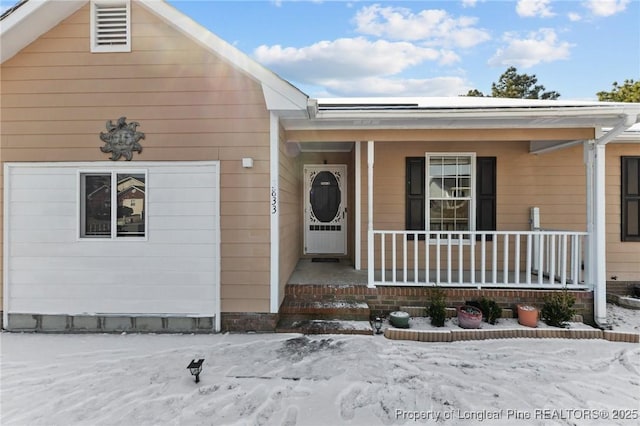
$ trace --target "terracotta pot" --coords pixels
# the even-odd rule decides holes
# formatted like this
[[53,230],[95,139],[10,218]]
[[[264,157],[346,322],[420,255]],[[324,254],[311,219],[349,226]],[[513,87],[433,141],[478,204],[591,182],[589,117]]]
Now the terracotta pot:
[[539,313],[538,309],[530,305],[518,305],[518,322],[522,325],[529,327],[536,328],[538,323],[538,319]]
[[475,307],[468,305],[465,305],[458,307],[457,312],[458,323],[460,327],[468,329],[475,329],[480,327],[482,320],[482,311]]

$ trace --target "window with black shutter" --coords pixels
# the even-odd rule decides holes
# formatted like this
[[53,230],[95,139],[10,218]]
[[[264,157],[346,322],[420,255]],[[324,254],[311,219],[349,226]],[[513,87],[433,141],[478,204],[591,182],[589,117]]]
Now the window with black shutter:
[[[489,231],[496,230],[496,157],[476,157],[476,230],[481,231]],[[491,240],[491,236],[487,236],[487,240]]]
[[640,157],[621,157],[621,241],[640,241]]
[[[476,176],[475,181],[476,188],[475,195],[475,230],[496,230],[496,157],[475,157]],[[429,195],[427,194],[424,157],[406,157],[406,230],[426,230],[425,209]],[[445,215],[441,215],[437,218],[443,223],[445,218],[451,220]],[[445,182],[446,177],[442,177],[440,181]],[[443,224],[439,223],[436,227],[441,228]],[[414,238],[410,234],[409,239]],[[487,240],[492,239],[488,235]],[[425,236],[420,236],[421,240]]]
[[[425,157],[408,157],[406,160],[406,230],[425,230]],[[418,239],[425,239],[422,235]],[[412,234],[408,238],[413,239]]]

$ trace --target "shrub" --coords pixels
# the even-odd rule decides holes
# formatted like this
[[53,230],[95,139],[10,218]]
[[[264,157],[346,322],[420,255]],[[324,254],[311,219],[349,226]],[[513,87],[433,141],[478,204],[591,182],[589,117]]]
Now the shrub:
[[566,288],[561,292],[557,292],[549,296],[545,297],[545,301],[540,313],[542,320],[546,322],[548,325],[558,327],[565,327],[569,324],[566,323],[571,320],[575,313],[573,306],[575,302],[575,297],[568,292]]
[[465,304],[471,306],[473,306],[481,310],[483,314],[483,320],[491,324],[495,324],[502,314],[502,309],[494,300],[484,297],[479,300],[473,301],[466,301]]
[[502,315],[502,309],[495,300],[490,299],[485,297],[482,297],[479,302],[480,308],[483,312],[484,320],[490,324],[495,324]]
[[431,325],[438,327],[443,327],[445,323],[446,315],[446,296],[445,292],[441,289],[436,287],[430,290],[429,297],[429,303],[427,307],[427,314],[431,319]]

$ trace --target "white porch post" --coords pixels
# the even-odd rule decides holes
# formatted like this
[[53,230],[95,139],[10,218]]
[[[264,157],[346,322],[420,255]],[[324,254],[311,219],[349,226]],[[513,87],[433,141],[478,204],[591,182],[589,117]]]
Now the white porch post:
[[270,313],[278,313],[279,304],[279,120],[277,115],[272,112],[270,114],[270,209]]
[[355,234],[354,238],[355,254],[355,270],[361,270],[361,253],[362,249],[361,244],[361,183],[361,142],[356,140],[355,145],[355,204],[354,208],[355,222]]
[[368,228],[367,239],[368,251],[367,255],[368,259],[367,263],[368,265],[368,287],[373,288],[374,286],[374,251],[373,228],[373,178],[374,156],[374,142],[369,140],[367,146],[368,183],[367,181],[368,187],[367,199],[368,205]]
[[592,254],[594,257],[594,274],[592,278],[594,283],[594,316],[596,324],[606,324],[606,214],[605,169],[605,144],[596,143],[594,146],[594,160],[593,164],[594,172],[593,180],[594,188],[593,204],[594,214],[594,245]]
[[606,200],[605,183],[606,177],[605,171],[606,151],[606,144],[591,140],[585,142],[585,152],[587,195],[587,225],[588,239],[586,259],[586,272],[585,283],[593,289],[594,303],[594,319],[597,325],[606,325]]
[[586,218],[587,234],[584,259],[585,263],[584,268],[584,282],[594,293],[595,298],[594,261],[595,257],[594,252],[595,243],[594,234],[594,203],[593,199],[594,177],[594,146],[595,142],[592,140],[584,141],[584,160],[586,171]]

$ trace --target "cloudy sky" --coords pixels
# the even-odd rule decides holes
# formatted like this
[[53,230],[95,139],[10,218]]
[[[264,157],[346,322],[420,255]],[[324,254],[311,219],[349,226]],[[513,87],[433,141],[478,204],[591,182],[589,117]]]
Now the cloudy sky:
[[[344,96],[457,96],[475,88],[489,94],[491,86],[509,66],[516,66],[519,73],[535,74],[547,90],[555,90],[561,93],[561,99],[596,99],[597,91],[610,90],[613,82],[640,78],[640,0],[530,0],[366,1],[208,1],[168,0],[172,5],[295,85],[313,97]],[[0,0],[0,4],[5,6],[12,1]]]
[[613,82],[640,78],[640,0],[592,0],[582,1],[522,0],[518,1],[478,0],[420,1],[267,1],[259,2],[170,0],[172,4],[217,34],[314,97],[333,96],[457,96],[475,88],[489,94],[491,86],[509,66],[515,66],[520,73],[535,74],[546,89],[561,92],[561,99],[595,99],[597,91],[610,90]]

